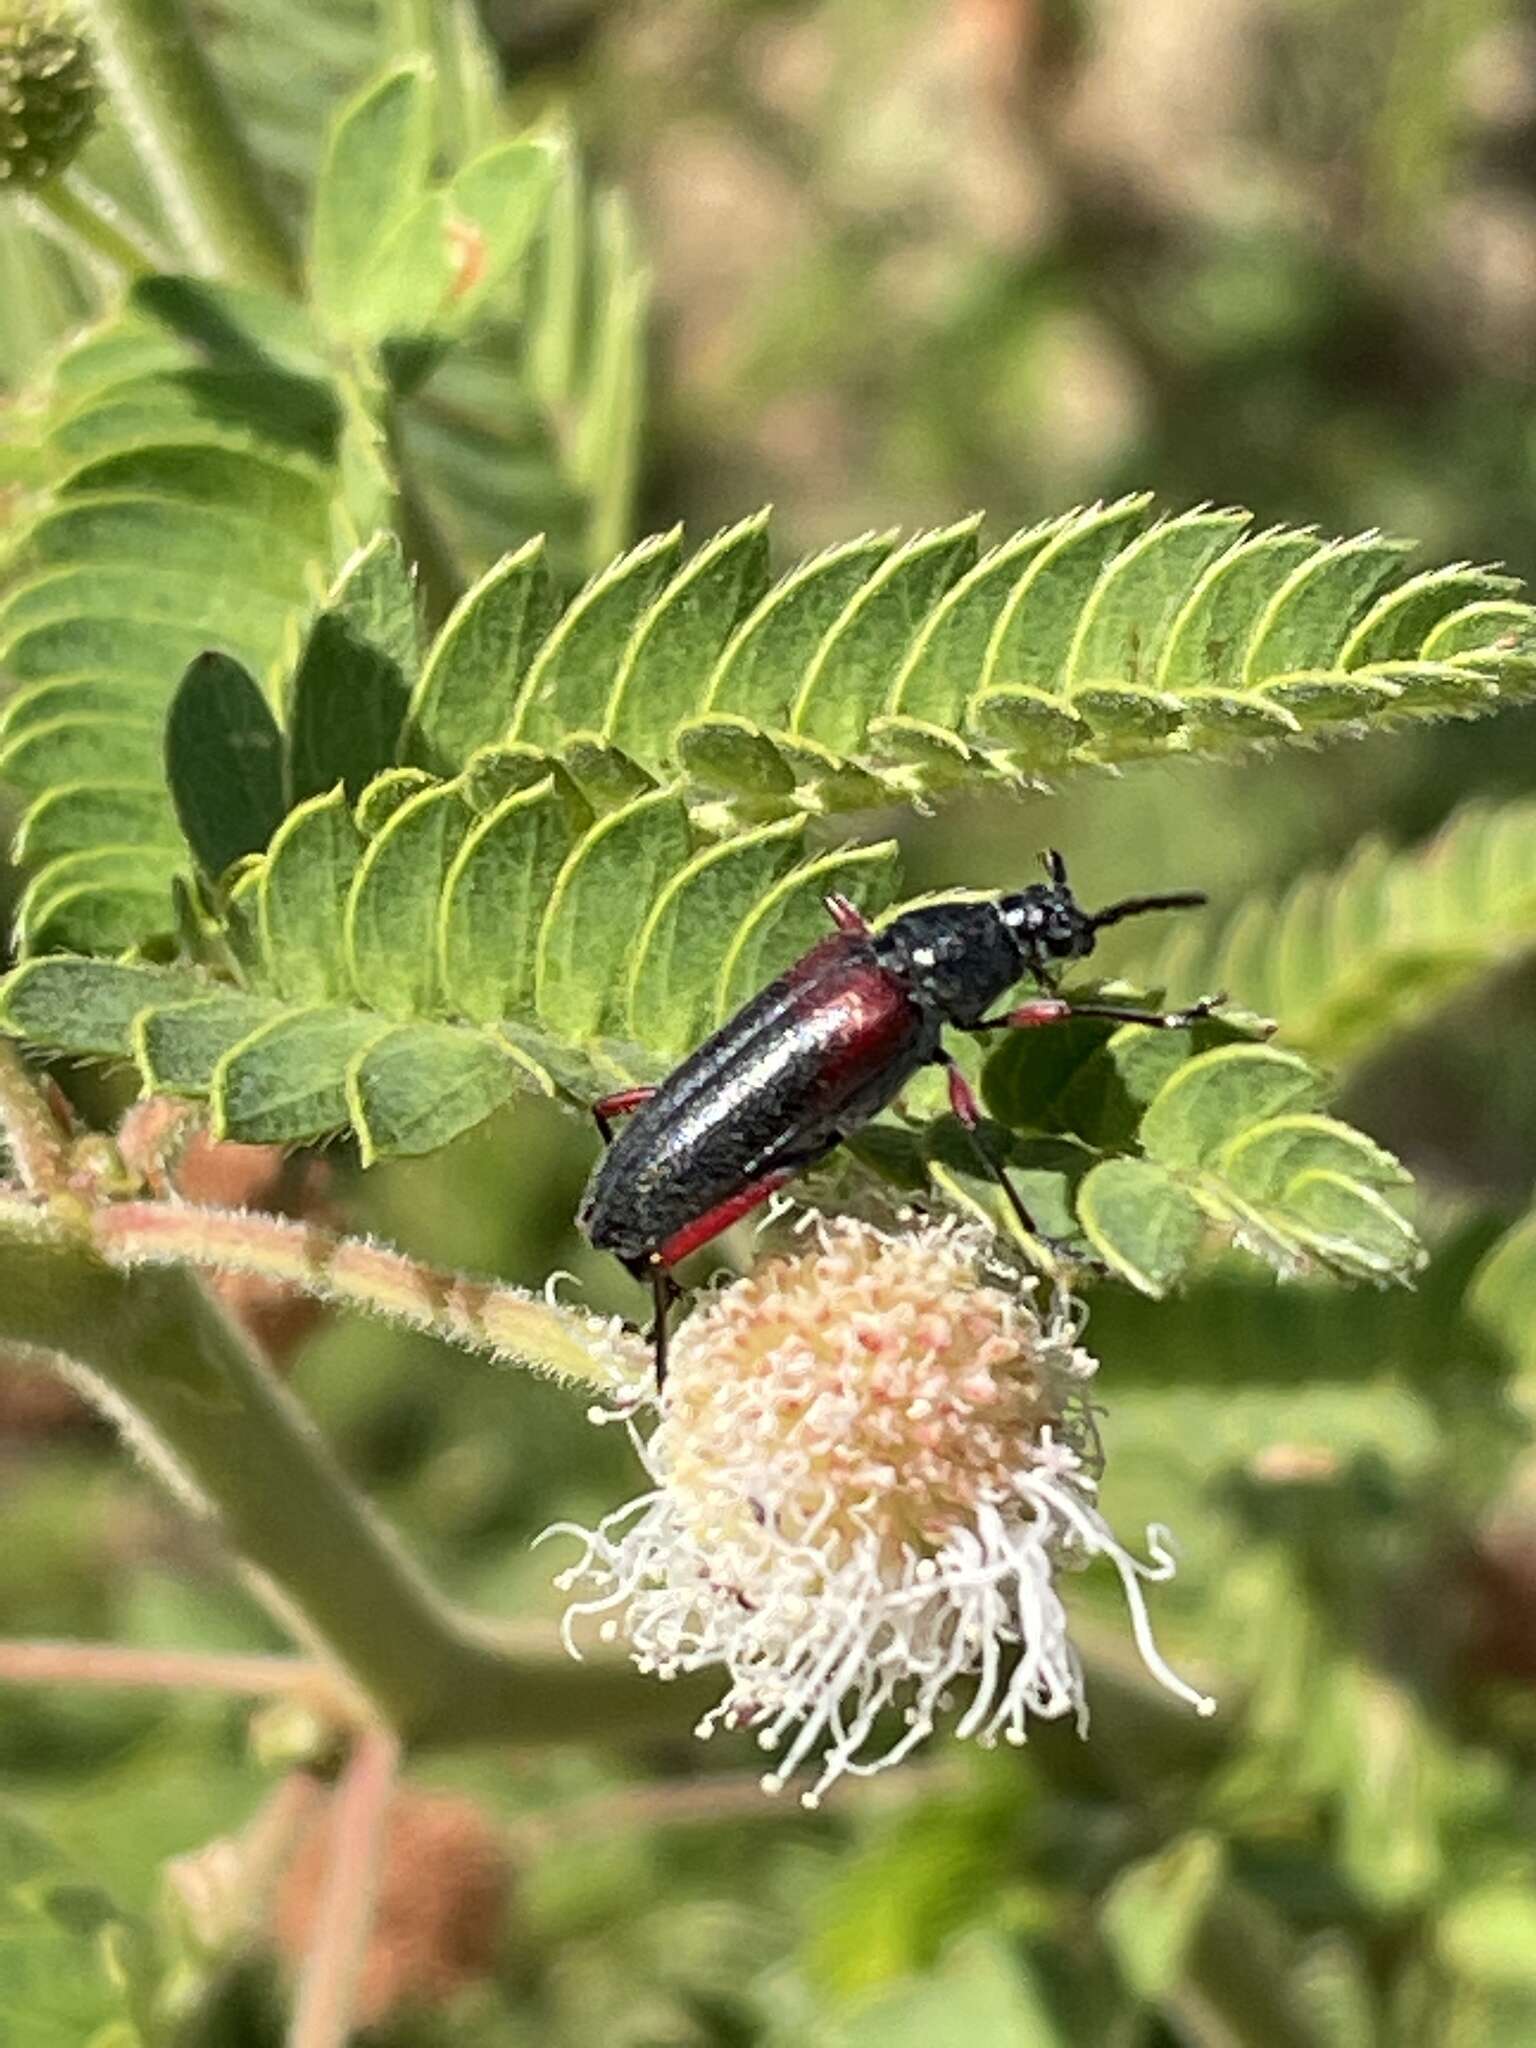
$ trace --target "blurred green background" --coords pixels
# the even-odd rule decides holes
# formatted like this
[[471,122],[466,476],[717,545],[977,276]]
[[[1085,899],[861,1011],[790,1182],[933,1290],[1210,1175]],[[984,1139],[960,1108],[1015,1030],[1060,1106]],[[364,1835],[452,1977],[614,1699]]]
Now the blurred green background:
[[[1497,970],[1342,1069],[1343,1109],[1412,1165],[1436,1258],[1417,1293],[1393,1299],[1213,1276],[1165,1308],[1102,1293],[1092,1309],[1109,1459],[1104,1504],[1121,1533],[1170,1522],[1184,1566],[1157,1601],[1165,1649],[1224,1698],[1209,1732],[1102,1689],[1101,1736],[1082,1750],[1054,1729],[1021,1755],[947,1749],[810,1817],[759,1798],[749,1743],[676,1741],[635,1754],[464,1757],[423,1770],[397,1820],[367,2038],[399,2048],[814,2048],[1295,2043],[1518,2048],[1536,2041],[1536,1469],[1527,1452],[1536,1351],[1517,1318],[1491,1330],[1462,1300],[1466,1273],[1531,1200],[1536,1171],[1536,979],[1511,942]],[[485,0],[485,22],[527,114],[565,104],[600,177],[628,194],[654,287],[652,373],[636,529],[686,522],[697,536],[771,499],[786,556],[873,526],[938,524],[983,507],[993,533],[1135,486],[1343,532],[1376,526],[1421,536],[1429,559],[1493,559],[1536,579],[1536,13],[1505,0]],[[1087,901],[1144,888],[1204,887],[1220,912],[1338,861],[1365,836],[1413,846],[1470,802],[1536,794],[1536,711],[1223,767],[1149,766],[1016,803],[972,797],[901,827],[913,886],[1019,884],[1046,843],[1064,848]],[[491,1616],[554,1614],[548,1557],[527,1540],[557,1516],[593,1519],[637,1487],[625,1444],[554,1388],[473,1365],[423,1340],[335,1319],[301,1334],[292,1376],[325,1431],[432,1572]],[[0,1379],[0,1633],[198,1647],[278,1646],[229,1576],[68,1397],[16,1373]],[[166,1864],[243,1825],[268,1785],[234,1708],[18,1689],[0,1699],[0,1769],[8,1792],[132,1906],[163,1896]],[[570,1226],[592,1144],[555,1110],[523,1104],[442,1156],[360,1175],[330,1161],[333,1212],[431,1258],[536,1285],[562,1267],[598,1305],[631,1310],[633,1294]],[[318,114],[372,63],[369,0],[299,6],[194,8],[293,204],[311,169]],[[275,2044],[280,1964],[201,1951],[188,1935],[189,2041]],[[1118,1602],[1090,1577],[1071,1596],[1114,1667]]]

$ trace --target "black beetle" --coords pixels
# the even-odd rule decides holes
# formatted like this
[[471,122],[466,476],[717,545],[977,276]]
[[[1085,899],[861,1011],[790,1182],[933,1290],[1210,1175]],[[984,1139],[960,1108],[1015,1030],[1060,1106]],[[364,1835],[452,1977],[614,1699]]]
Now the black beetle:
[[[981,1112],[973,1092],[941,1041],[945,1025],[973,1032],[1039,1026],[1080,1014],[1172,1029],[1208,1015],[1224,998],[1211,996],[1182,1011],[1158,1014],[1099,1002],[1072,1004],[1056,995],[1058,969],[1091,953],[1101,929],[1143,912],[1199,906],[1207,899],[1197,891],[1130,898],[1090,914],[1074,898],[1060,853],[1045,856],[1050,881],[987,900],[944,900],[904,913],[876,932],[845,897],[825,899],[836,929],[738,1011],[659,1085],[625,1090],[596,1102],[592,1110],[608,1148],[590,1180],[578,1218],[586,1237],[653,1285],[657,1382],[665,1378],[668,1306],[678,1291],[670,1270],[872,1119],[922,1066],[947,1066],[951,1107],[1026,1233],[1041,1237],[1003,1166],[990,1158],[977,1135]],[[984,1013],[1026,973],[1046,993],[995,1018]],[[614,1140],[609,1119],[630,1112],[633,1117]]]

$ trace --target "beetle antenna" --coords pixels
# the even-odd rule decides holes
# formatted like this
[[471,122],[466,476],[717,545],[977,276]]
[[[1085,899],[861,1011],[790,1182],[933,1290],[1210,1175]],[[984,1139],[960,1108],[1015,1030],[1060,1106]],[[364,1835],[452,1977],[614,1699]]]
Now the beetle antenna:
[[1185,891],[1159,895],[1149,895],[1124,899],[1091,916],[1088,921],[1090,928],[1096,931],[1143,913],[1163,910],[1202,907],[1210,900],[1203,892]]
[[1054,887],[1063,890],[1068,889],[1067,868],[1065,858],[1062,853],[1055,849],[1041,851],[1040,859]]

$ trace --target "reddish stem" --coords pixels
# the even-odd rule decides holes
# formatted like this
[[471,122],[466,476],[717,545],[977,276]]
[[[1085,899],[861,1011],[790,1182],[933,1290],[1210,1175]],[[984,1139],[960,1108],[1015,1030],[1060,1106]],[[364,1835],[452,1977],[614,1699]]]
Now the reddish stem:
[[372,1924],[388,1812],[398,1772],[400,1749],[397,1739],[382,1730],[369,1730],[359,1737],[333,1797],[329,1861],[317,1905],[313,1937],[300,1978],[286,2048],[343,2048],[351,2031],[359,1977]]
[[334,1689],[334,1680],[316,1662],[296,1657],[273,1655],[231,1655],[133,1649],[104,1644],[57,1641],[0,1641],[0,1684],[35,1685],[71,1685],[129,1689],[206,1690],[251,1696],[290,1693],[315,1688]]

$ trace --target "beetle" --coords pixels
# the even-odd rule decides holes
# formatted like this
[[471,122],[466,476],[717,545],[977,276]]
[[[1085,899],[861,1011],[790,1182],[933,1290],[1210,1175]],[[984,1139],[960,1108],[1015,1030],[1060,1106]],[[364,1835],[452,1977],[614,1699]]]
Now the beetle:
[[[1076,902],[1061,854],[1044,855],[1049,881],[982,900],[944,899],[907,911],[876,931],[849,900],[836,894],[824,899],[835,929],[740,1009],[657,1086],[620,1090],[591,1106],[606,1147],[583,1197],[577,1221],[588,1239],[651,1284],[656,1310],[652,1333],[658,1390],[666,1377],[668,1308],[680,1293],[671,1270],[869,1122],[927,1064],[947,1068],[950,1107],[1025,1233],[1047,1244],[1004,1168],[980,1142],[980,1105],[941,1037],[946,1026],[972,1032],[1038,1027],[1081,1015],[1174,1029],[1211,1014],[1225,998],[1210,996],[1183,1010],[1158,1013],[1101,1002],[1071,1003],[1057,993],[1060,970],[1093,952],[1098,933],[1134,915],[1203,905],[1207,898],[1195,890],[1129,898],[1090,914]],[[1043,993],[996,1017],[985,1014],[1025,974]],[[615,1137],[613,1119],[630,1118]]]

